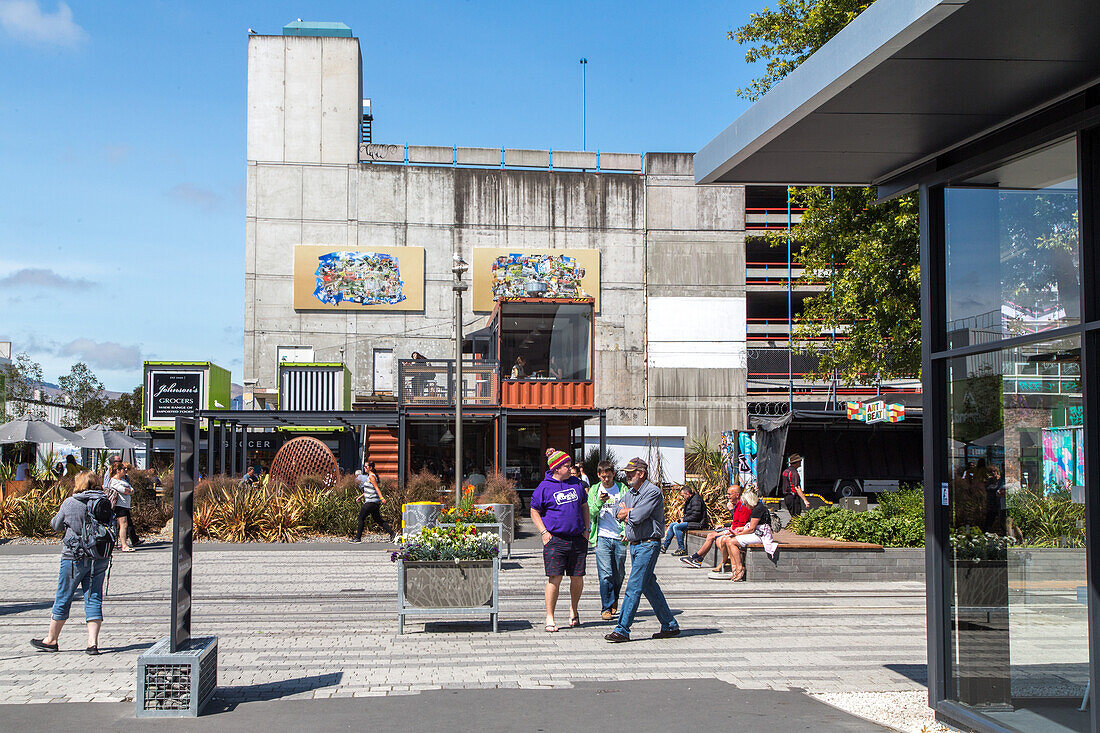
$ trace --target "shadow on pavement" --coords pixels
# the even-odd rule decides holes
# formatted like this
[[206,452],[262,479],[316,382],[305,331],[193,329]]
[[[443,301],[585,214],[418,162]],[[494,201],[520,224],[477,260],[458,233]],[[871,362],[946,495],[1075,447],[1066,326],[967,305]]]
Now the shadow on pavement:
[[237,705],[246,702],[260,702],[276,700],[294,694],[339,685],[343,676],[343,672],[337,672],[253,685],[218,687],[213,698],[204,711],[204,716],[230,712],[236,709]]
[[888,664],[884,667],[900,674],[911,680],[923,685],[927,685],[928,681],[928,674],[927,665],[919,664]]
[[0,605],[0,616],[10,615],[30,611],[50,609],[54,606],[54,601],[37,602],[17,603]]
[[[487,632],[492,633],[491,621],[433,621],[425,623],[423,633],[441,633],[472,632],[480,633]],[[500,633],[530,630],[532,626],[531,622],[524,620],[498,620],[498,629]],[[406,627],[406,633],[416,633],[415,629],[411,632]],[[413,620],[405,623],[415,623]]]

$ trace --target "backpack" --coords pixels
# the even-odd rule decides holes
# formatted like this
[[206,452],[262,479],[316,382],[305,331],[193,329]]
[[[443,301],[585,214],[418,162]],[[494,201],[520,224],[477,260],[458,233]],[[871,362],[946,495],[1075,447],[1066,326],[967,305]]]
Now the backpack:
[[85,516],[77,544],[74,548],[74,560],[100,560],[109,559],[117,542],[117,529],[114,522],[114,513],[110,501],[104,496],[77,499],[85,504]]

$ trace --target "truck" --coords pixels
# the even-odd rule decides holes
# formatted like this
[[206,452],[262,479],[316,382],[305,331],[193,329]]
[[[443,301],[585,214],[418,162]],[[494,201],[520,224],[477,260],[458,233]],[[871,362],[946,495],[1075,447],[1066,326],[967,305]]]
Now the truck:
[[804,457],[802,474],[804,490],[833,500],[896,490],[904,483],[920,484],[923,479],[922,417],[920,408],[906,408],[904,421],[869,423],[850,419],[844,410],[795,410],[780,417],[753,417],[749,423],[756,428],[755,437],[758,453],[753,460],[764,496],[778,495],[779,477],[789,456],[796,453]]

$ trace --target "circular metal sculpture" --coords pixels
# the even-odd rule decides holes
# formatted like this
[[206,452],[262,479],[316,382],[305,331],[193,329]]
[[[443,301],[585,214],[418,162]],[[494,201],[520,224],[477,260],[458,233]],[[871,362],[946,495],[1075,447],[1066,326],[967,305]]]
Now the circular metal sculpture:
[[334,485],[339,475],[339,468],[333,453],[323,442],[315,438],[303,436],[290,440],[279,449],[270,468],[270,484],[292,489],[296,487],[299,478],[309,475],[321,477],[326,487],[330,488]]

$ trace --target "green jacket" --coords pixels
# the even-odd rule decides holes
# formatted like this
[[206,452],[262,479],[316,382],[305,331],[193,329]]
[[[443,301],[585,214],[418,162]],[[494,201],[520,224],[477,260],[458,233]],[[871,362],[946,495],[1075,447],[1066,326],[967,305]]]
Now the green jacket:
[[[598,532],[598,522],[600,510],[606,502],[601,498],[599,490],[600,483],[598,482],[590,487],[588,493],[588,506],[591,520],[591,524],[589,540],[590,545],[594,546],[597,542]],[[620,482],[615,482],[620,496],[628,490],[625,485]],[[625,533],[625,524],[620,521],[619,526],[620,532]]]

